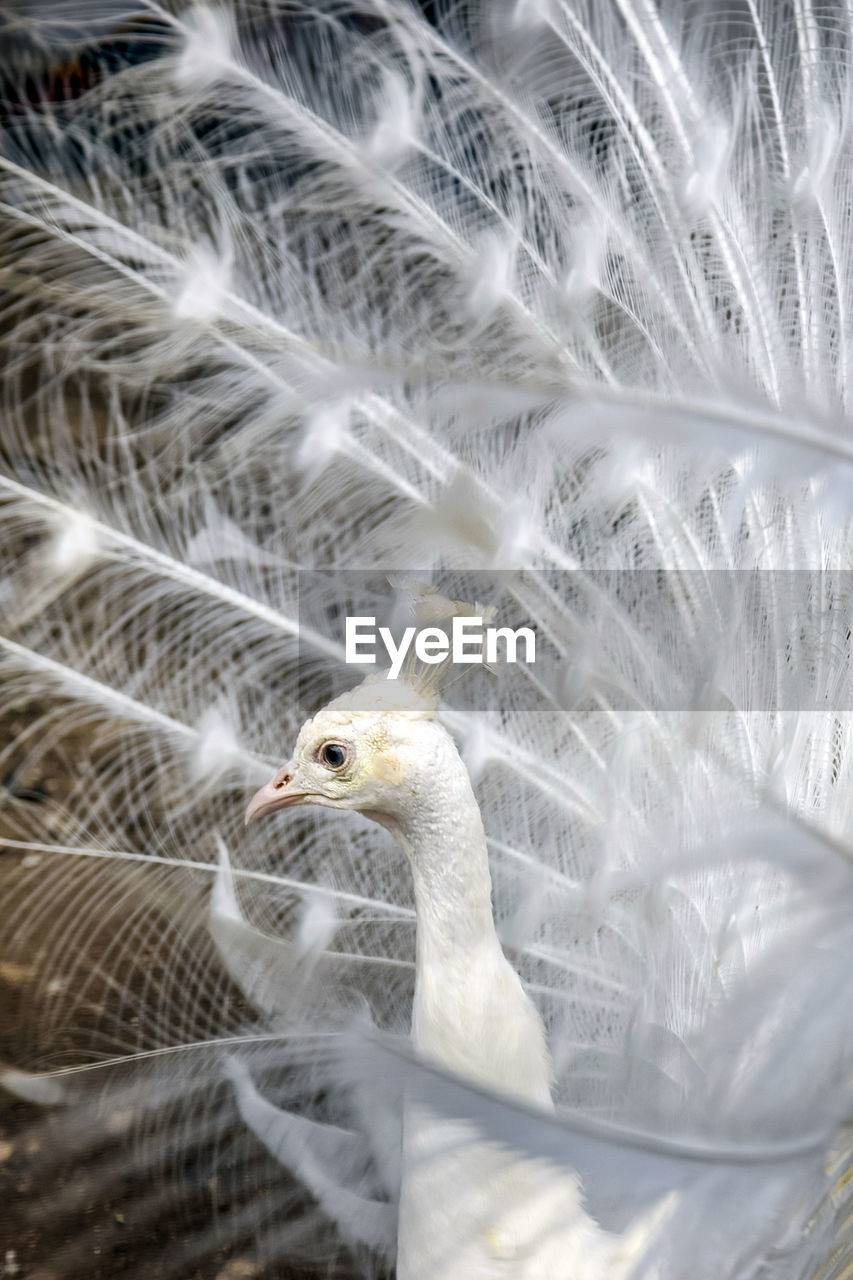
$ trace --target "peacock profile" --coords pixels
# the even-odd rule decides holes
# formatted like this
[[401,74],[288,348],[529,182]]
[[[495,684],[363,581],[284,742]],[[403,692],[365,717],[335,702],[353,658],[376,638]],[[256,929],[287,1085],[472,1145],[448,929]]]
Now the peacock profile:
[[[400,1280],[840,1280],[851,1274],[853,850],[853,450],[850,424],[853,11],[839,0],[291,0],[7,0],[0,4],[0,379],[0,1084],[0,1169],[10,1213],[0,1228],[0,1276],[170,1280],[397,1275]],[[388,639],[469,619],[536,635],[536,660],[487,662],[347,660],[346,625],[369,617]]]

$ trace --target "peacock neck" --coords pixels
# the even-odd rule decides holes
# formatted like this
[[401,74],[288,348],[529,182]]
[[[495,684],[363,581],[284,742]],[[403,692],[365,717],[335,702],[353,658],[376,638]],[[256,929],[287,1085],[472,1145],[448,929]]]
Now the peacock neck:
[[411,862],[416,906],[418,970],[426,963],[448,962],[462,956],[469,962],[484,950],[500,951],[493,918],[491,881],[484,827],[468,774],[451,743],[451,751],[444,753],[439,768],[437,760],[424,782],[418,785],[411,808],[401,825],[401,839]]
[[411,862],[415,896],[417,937],[412,1036],[417,1048],[461,1074],[491,1086],[549,1106],[551,1070],[542,1022],[500,946],[493,919],[491,882],[485,832],[468,774],[449,736],[437,728],[411,787],[411,797],[397,831]]

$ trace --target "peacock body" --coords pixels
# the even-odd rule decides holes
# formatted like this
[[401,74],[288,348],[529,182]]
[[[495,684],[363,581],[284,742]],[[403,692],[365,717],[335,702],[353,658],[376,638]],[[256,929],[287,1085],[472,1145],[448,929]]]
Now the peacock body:
[[[172,1276],[388,1273],[404,1240],[399,1276],[477,1276],[469,1246],[505,1277],[840,1280],[849,1266],[850,965],[853,826],[850,358],[851,14],[842,3],[554,0],[419,6],[390,0],[66,5],[3,8],[8,35],[0,162],[3,394],[0,423],[2,725],[0,978],[8,994],[2,1051],[7,1089],[51,1112],[32,1121],[46,1160],[33,1171],[12,1253],[62,1276]],[[343,617],[382,609],[423,581],[535,628],[543,653],[537,665],[447,684],[425,720],[443,822],[469,823],[470,860],[442,860],[428,872],[369,817],[308,810],[243,830],[246,798],[281,765],[303,722],[358,677],[343,664]],[[472,938],[448,939],[448,863],[480,878],[481,968]],[[519,1217],[495,1232],[487,1183]],[[167,1204],[182,1228],[155,1231]]]

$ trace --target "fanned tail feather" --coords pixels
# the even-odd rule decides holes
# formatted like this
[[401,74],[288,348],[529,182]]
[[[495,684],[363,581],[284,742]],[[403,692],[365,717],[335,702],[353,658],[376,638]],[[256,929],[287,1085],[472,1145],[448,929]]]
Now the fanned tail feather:
[[[386,833],[352,815],[296,813],[273,832],[242,828],[246,798],[281,762],[302,720],[352,675],[343,659],[343,615],[386,604],[401,570],[536,628],[542,661],[477,689],[448,685],[439,715],[460,743],[486,822],[500,935],[548,1025],[561,1116],[538,1117],[450,1078],[435,1079],[432,1101],[528,1155],[582,1170],[590,1205],[621,1232],[636,1276],[844,1280],[851,1265],[849,1213],[851,1043],[845,996],[853,851],[853,526],[851,522],[850,9],[840,4],[521,0],[498,4],[262,3],[11,3],[0,14],[10,34],[0,107],[0,565],[0,969],[3,1081],[18,1098],[56,1108],[44,1122],[55,1140],[19,1237],[43,1233],[27,1264],[90,1277],[95,1247],[112,1275],[216,1275],[226,1264],[381,1275],[393,1253],[395,1118],[371,1085],[382,1060],[391,1091],[415,1087],[430,1069],[397,1046],[346,1057],[353,1018],[389,1038],[408,1033],[416,925],[407,868]],[[61,1178],[62,1151],[86,1165],[85,1193],[113,1218],[65,1242],[86,1198]],[[659,1167],[627,1139],[637,1133],[694,1140],[702,1160],[671,1153]],[[152,1224],[171,1201],[183,1235],[153,1239]],[[619,1166],[636,1161],[635,1185],[620,1191]]]

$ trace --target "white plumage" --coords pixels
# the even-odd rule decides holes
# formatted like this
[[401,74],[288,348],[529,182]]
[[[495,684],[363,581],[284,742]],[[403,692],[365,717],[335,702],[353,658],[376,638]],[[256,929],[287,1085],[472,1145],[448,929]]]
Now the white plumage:
[[[447,1277],[478,1274],[463,1245],[483,1167],[527,1171],[537,1209],[495,1229],[489,1197],[468,1238],[497,1274],[778,1280],[845,1275],[850,1044],[851,746],[850,128],[851,15],[842,4],[550,0],[423,7],[386,1],[103,5],[3,10],[30,79],[6,62],[0,168],[4,374],[0,424],[3,904],[0,977],[23,995],[2,1050],[10,1090],[56,1104],[50,1148],[77,1152],[93,1195],[123,1217],[90,1231],[77,1203],[42,1171],[36,1266],[91,1277],[95,1247],[137,1276],[216,1274],[226,1251],[273,1273],[300,1265],[371,1273],[391,1265],[397,1236],[401,1111],[434,1116],[412,1142],[462,1135],[463,1151],[420,1163],[404,1148],[401,1278],[439,1274],[440,1234],[423,1204],[459,1208]],[[482,900],[492,882],[498,943],[481,909],[487,961],[424,931],[428,907],[444,929],[454,897],[441,861],[425,889],[386,833],[352,815],[301,814],[242,832],[246,796],[278,765],[301,723],[342,686],[343,614],[387,606],[389,575],[411,570],[462,596],[473,585],[509,621],[535,626],[543,655],[530,672],[450,685],[429,730],[446,820],[466,823]],[[64,97],[43,63],[95,39]],[[175,1248],[151,1230],[166,1203],[188,1224]],[[567,1203],[579,1226],[570,1270],[560,1270],[571,1222],[549,1228]],[[478,1026],[492,1000],[513,1013],[500,1033]]]
[[[385,675],[338,698],[303,727],[292,760],[254,796],[246,819],[305,804],[358,810],[391,831],[404,848],[413,877],[417,926],[412,1038],[416,1051],[462,1078],[551,1112],[552,1067],[543,1021],[503,953],[494,926],[486,836],[467,773],[446,730],[435,722],[435,702]],[[623,1238],[602,1231],[583,1209],[578,1179],[484,1141],[476,1126],[447,1119],[411,1102],[404,1110],[396,1262],[398,1280],[516,1276],[520,1279],[547,1276],[602,1277],[629,1274],[660,1211]]]

